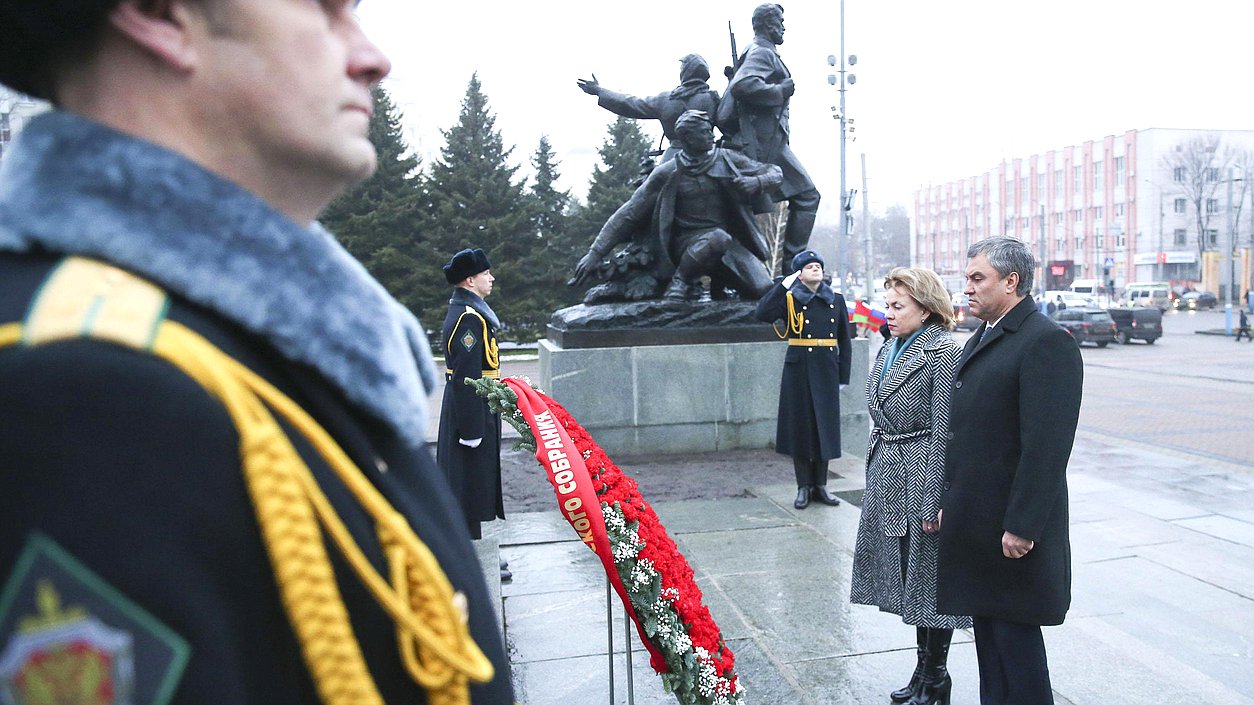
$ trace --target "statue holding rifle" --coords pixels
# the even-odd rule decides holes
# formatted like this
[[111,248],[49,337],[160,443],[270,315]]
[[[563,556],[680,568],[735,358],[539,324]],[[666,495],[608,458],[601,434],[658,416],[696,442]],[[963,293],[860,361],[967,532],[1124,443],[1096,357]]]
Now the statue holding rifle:
[[[720,103],[716,120],[725,137],[724,146],[742,151],[753,160],[776,165],[783,171],[783,182],[768,193],[771,201],[788,201],[789,215],[784,237],[783,261],[787,262],[807,248],[821,196],[806,171],[789,146],[789,101],[795,90],[794,81],[775,48],[784,42],[783,7],[777,4],[762,4],[753,11],[752,20],[755,36],[754,41],[729,70],[731,74],[729,86]],[[734,56],[735,44],[733,36],[732,43]]]

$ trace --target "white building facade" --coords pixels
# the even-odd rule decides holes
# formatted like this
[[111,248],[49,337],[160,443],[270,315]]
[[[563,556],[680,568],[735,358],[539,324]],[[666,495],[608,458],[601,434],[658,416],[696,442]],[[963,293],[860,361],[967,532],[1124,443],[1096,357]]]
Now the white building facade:
[[1006,161],[985,173],[915,191],[912,245],[913,263],[935,269],[953,290],[960,285],[967,246],[991,235],[1010,235],[1029,243],[1045,267],[1036,273],[1049,289],[1063,289],[1076,279],[1098,279],[1118,289],[1132,282],[1170,281],[1179,289],[1187,286],[1215,292],[1224,299],[1241,294],[1252,285],[1251,255],[1254,239],[1254,131],[1218,131],[1152,128]]

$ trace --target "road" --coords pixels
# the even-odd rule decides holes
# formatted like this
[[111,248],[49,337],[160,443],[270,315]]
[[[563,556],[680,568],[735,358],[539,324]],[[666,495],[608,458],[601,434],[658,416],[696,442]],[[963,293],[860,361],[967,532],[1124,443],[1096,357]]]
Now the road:
[[[1150,346],[1136,340],[1128,345],[1113,344],[1103,349],[1088,344],[1081,347],[1085,365],[1084,393],[1079,430],[1115,441],[1151,447],[1159,450],[1181,452],[1254,468],[1254,343],[1235,343],[1233,338],[1195,332],[1224,328],[1224,312],[1220,311],[1169,312],[1163,317],[1164,336]],[[957,337],[964,343],[969,333],[958,333]]]

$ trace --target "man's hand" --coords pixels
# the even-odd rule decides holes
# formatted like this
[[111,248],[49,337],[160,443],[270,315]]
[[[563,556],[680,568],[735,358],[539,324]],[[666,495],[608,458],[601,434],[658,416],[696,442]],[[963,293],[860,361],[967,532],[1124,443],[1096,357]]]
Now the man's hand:
[[575,268],[574,273],[570,280],[568,281],[568,285],[578,285],[582,284],[591,277],[593,271],[599,263],[601,257],[590,250],[580,259]]
[[744,175],[734,177],[733,184],[737,191],[744,196],[752,196],[760,190],[761,186],[761,180],[756,176],[745,176]]
[[591,79],[577,79],[577,86],[587,94],[599,96],[601,89],[594,73]]
[[795,92],[795,83],[791,77],[783,79],[779,84],[785,98],[791,97]]
[[791,287],[794,282],[798,279],[801,273],[800,270],[789,275],[782,280],[781,285],[786,289]]
[[1003,555],[1008,558],[1017,559],[1024,556],[1034,548],[1034,541],[1024,539],[1013,534],[1008,531],[1005,531],[1002,538]]
[[458,440],[459,444],[466,446],[470,448],[477,448],[482,442],[483,438],[469,439],[463,439],[459,438]]

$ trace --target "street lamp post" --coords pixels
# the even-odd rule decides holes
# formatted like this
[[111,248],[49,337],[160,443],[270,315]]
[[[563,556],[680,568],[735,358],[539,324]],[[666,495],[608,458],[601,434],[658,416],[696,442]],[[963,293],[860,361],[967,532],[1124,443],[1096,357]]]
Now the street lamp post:
[[[854,194],[848,190],[846,164],[847,134],[854,131],[853,122],[847,118],[845,95],[848,86],[856,83],[856,76],[847,72],[846,63],[850,66],[857,65],[857,56],[845,54],[845,1],[840,0],[839,33],[839,45],[840,49],[838,74],[828,76],[829,84],[838,85],[839,105],[833,108],[837,113],[834,117],[840,122],[840,194],[841,228],[837,245],[840,270],[837,275],[843,279],[850,266],[849,251],[852,246],[851,212]],[[836,56],[828,55],[828,63],[832,66],[838,66]]]

